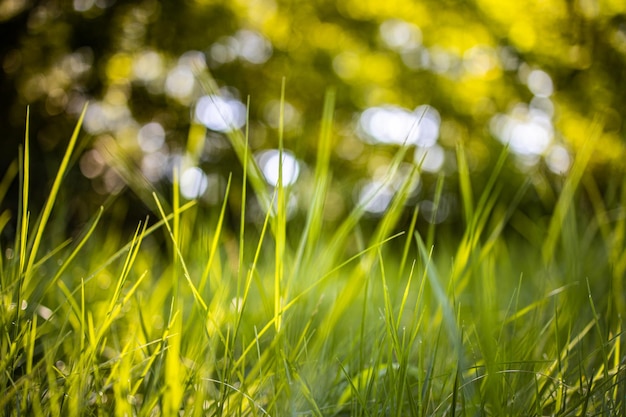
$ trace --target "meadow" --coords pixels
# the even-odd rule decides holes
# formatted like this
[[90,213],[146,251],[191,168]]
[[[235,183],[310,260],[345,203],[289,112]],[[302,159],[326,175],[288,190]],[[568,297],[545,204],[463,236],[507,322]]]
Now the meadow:
[[[233,193],[230,180],[219,211],[182,198],[176,173],[169,199],[155,192],[151,196],[159,212],[136,225],[136,232],[128,234],[101,208],[77,235],[67,235],[62,195],[65,178],[74,167],[83,117],[77,123],[43,207],[31,206],[28,121],[23,152],[0,181],[0,201],[13,183],[20,182],[19,210],[0,215],[0,230],[15,220],[15,237],[0,248],[0,408],[4,415],[229,416],[547,416],[626,415],[626,370],[623,333],[626,221],[626,185],[617,177],[604,194],[586,170],[593,150],[593,136],[578,153],[557,194],[554,211],[547,218],[533,219],[518,210],[517,204],[532,185],[519,188],[512,199],[500,198],[507,185],[500,174],[509,157],[505,147],[486,183],[474,183],[461,144],[456,151],[463,226],[453,237],[440,225],[416,227],[420,206],[406,207],[412,184],[419,178],[420,164],[415,164],[372,229],[364,201],[331,228],[325,225],[325,203],[331,182],[333,95],[328,93],[320,125],[313,187],[304,221],[289,220],[287,202],[292,189],[279,179],[275,188],[267,187],[249,149],[247,132],[232,131],[230,139],[244,170],[240,196]],[[232,197],[242,202],[239,228],[225,228],[227,203]],[[264,211],[258,226],[245,222],[246,201],[254,199]],[[400,146],[387,177],[392,181],[409,148]],[[440,198],[445,178],[441,176],[437,189]],[[513,222],[525,235],[511,229]]]

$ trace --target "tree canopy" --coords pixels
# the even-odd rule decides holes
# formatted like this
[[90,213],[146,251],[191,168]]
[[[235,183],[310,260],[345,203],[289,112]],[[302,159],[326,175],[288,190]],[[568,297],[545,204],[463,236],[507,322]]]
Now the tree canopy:
[[[168,189],[173,167],[180,164],[182,195],[214,204],[221,200],[227,175],[241,170],[225,134],[233,128],[248,129],[251,147],[271,186],[280,129],[284,135],[286,181],[298,184],[314,164],[325,90],[335,90],[333,170],[340,181],[329,203],[338,217],[350,206],[375,192],[376,196],[368,210],[374,215],[384,209],[394,188],[377,186],[398,147],[405,143],[412,147],[406,163],[422,163],[422,182],[412,202],[429,205],[437,176],[446,175],[448,214],[454,218],[456,150],[461,145],[477,184],[485,179],[506,144],[511,155],[507,171],[513,188],[529,177],[535,191],[527,204],[551,211],[553,190],[571,167],[576,154],[592,140],[591,166],[602,187],[606,179],[621,173],[624,150],[623,116],[626,98],[622,91],[626,74],[626,2],[616,0],[540,1],[501,2],[492,0],[452,1],[355,0],[299,2],[286,0],[180,1],[134,0],[0,1],[0,56],[2,67],[0,124],[7,145],[0,161],[6,168],[14,160],[23,137],[27,106],[31,106],[30,129],[41,178],[48,178],[50,155],[60,156],[84,104],[89,103],[83,127],[88,136],[77,164],[81,172],[73,180],[77,200],[74,216],[83,217],[108,196],[120,193],[148,204],[140,189]],[[215,78],[220,93],[202,90],[196,72],[204,68]],[[283,78],[286,82],[284,102],[280,100]]]

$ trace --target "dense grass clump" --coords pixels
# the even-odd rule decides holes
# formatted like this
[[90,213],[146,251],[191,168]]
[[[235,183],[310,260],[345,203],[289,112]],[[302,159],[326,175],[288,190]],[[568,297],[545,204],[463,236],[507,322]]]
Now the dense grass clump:
[[[288,222],[286,201],[293,190],[280,184],[269,192],[248,150],[246,134],[233,132],[230,138],[245,170],[239,201],[257,199],[266,216],[259,228],[242,221],[236,233],[223,227],[231,186],[226,187],[222,209],[207,211],[194,202],[181,202],[175,174],[171,201],[152,195],[160,219],[138,223],[135,233],[128,236],[113,224],[101,224],[101,209],[79,235],[66,240],[54,232],[66,220],[54,214],[63,203],[58,197],[81,129],[79,120],[44,207],[29,207],[29,155],[28,130],[20,167],[10,167],[0,185],[1,197],[19,170],[21,193],[15,240],[2,247],[0,318],[0,408],[4,415],[137,415],[314,416],[547,415],[626,415],[626,393],[623,333],[626,219],[622,208],[626,203],[626,186],[615,202],[602,198],[585,170],[592,148],[583,148],[563,185],[552,217],[535,221],[517,210],[515,204],[527,189],[521,188],[514,200],[502,203],[500,173],[506,161],[506,149],[487,183],[476,193],[461,147],[456,151],[464,226],[461,239],[446,238],[432,225],[422,234],[416,229],[417,206],[406,228],[398,227],[413,182],[418,180],[419,164],[415,165],[372,233],[361,228],[366,206],[358,206],[330,231],[324,224],[325,201],[331,180],[333,94],[328,94],[321,124],[314,184],[304,222]],[[534,240],[503,235],[509,223],[523,224]],[[592,196],[593,215],[578,213],[576,202],[583,191]],[[388,175],[391,180],[404,158],[405,148],[400,149]],[[0,214],[0,229],[4,228],[14,214]],[[157,243],[165,237],[166,249]]]

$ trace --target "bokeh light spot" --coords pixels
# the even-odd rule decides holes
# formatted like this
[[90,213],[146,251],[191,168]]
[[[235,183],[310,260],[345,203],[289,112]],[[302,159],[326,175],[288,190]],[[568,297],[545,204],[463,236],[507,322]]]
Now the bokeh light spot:
[[95,4],[95,0],[74,0],[73,3],[74,10],[78,12],[84,12],[90,10]]
[[107,131],[115,131],[134,122],[131,115],[129,108],[125,106],[121,106],[107,103],[101,103],[95,102],[88,107],[85,117],[84,124],[85,130],[90,133],[93,134],[101,133]]
[[185,66],[177,66],[168,73],[165,82],[165,92],[171,97],[181,100],[185,100],[193,93],[195,82],[194,74],[190,68]]
[[449,216],[450,210],[450,205],[449,201],[450,197],[442,196],[442,197],[438,204],[430,200],[425,200],[420,203],[420,211],[424,219],[428,222],[433,224],[437,224],[441,223]]
[[482,77],[486,76],[499,67],[498,57],[495,50],[489,46],[481,45],[468,49],[463,56],[463,66],[467,72],[475,76]]
[[254,65],[263,64],[271,57],[273,50],[271,42],[258,32],[246,29],[238,30],[233,36],[227,36],[222,38],[211,46],[209,55],[213,63],[219,65],[231,62],[238,58]]
[[160,55],[153,51],[146,51],[139,55],[133,62],[133,73],[136,79],[138,79],[147,82],[155,80],[161,76],[163,72],[163,61]]
[[435,145],[430,147],[424,147],[418,146],[415,151],[414,158],[415,163],[421,164],[421,170],[426,172],[435,173],[440,171],[445,161],[445,151],[440,145]]
[[351,52],[347,51],[339,54],[333,59],[333,68],[336,74],[340,77],[346,80],[352,79],[356,77],[360,69],[361,65],[361,60],[358,54]]
[[163,128],[158,122],[152,122],[145,125],[139,130],[137,137],[139,145],[143,151],[148,153],[156,151],[162,147],[165,141],[165,132]]
[[93,149],[84,153],[80,159],[79,164],[80,169],[82,174],[87,178],[91,179],[101,175],[106,167],[106,164],[104,159],[97,150]]
[[257,32],[249,30],[241,30],[236,33],[235,37],[238,42],[239,48],[237,52],[243,59],[253,64],[261,64],[267,61],[270,57],[272,53],[272,48],[270,43],[267,39]]
[[229,98],[225,98],[215,95],[208,95],[200,98],[196,106],[195,114],[197,119],[209,129],[220,132],[228,132],[241,127],[245,124],[246,118],[246,108],[244,104],[237,100]]
[[[271,100],[265,107],[264,117],[267,122],[272,128],[279,128],[280,122],[281,103],[277,100]],[[300,113],[294,106],[287,102],[284,102],[283,111],[283,127],[287,129],[293,128],[299,125],[301,117]]]
[[160,180],[164,177],[164,173],[168,166],[168,155],[160,151],[145,154],[141,162],[141,172],[149,181],[154,183]]
[[[280,154],[279,150],[273,149],[260,152],[256,157],[258,163],[268,184],[275,187],[277,186],[279,179]],[[283,150],[282,155],[282,186],[288,186],[294,184],[298,178],[300,171],[300,164],[292,153],[286,150]]]
[[570,154],[563,146],[559,145],[553,145],[549,150],[545,158],[546,163],[549,169],[553,172],[561,175],[566,174],[569,170],[572,162]]
[[362,185],[358,193],[357,202],[359,205],[363,205],[365,211],[371,214],[379,215],[385,212],[389,206],[394,196],[394,190],[382,181],[376,180],[366,182]]
[[504,144],[508,144],[511,151],[521,156],[528,157],[534,157],[543,155],[552,143],[554,136],[554,128],[550,116],[539,109],[530,109],[524,105],[519,105],[508,115],[504,115],[500,114],[493,117],[491,123],[491,132]]
[[392,49],[401,51],[413,49],[421,45],[422,43],[422,32],[417,26],[398,19],[390,19],[383,22],[380,26],[380,33],[383,40],[388,47]]
[[439,46],[434,46],[430,48],[429,57],[429,68],[434,72],[438,74],[443,74],[451,72],[459,60],[458,56],[447,50]]
[[120,82],[127,81],[130,77],[133,65],[133,61],[130,55],[123,53],[117,53],[111,57],[107,63],[106,70],[106,74],[109,79],[114,82]]
[[412,112],[397,106],[386,106],[382,107],[371,107],[362,113],[359,120],[359,133],[362,138],[375,142],[387,144],[413,144],[425,147],[433,146],[437,141],[439,135],[440,119],[439,113],[433,108],[429,106],[420,106]]
[[125,185],[123,180],[116,171],[112,168],[107,168],[102,177],[104,187],[103,194],[111,194],[115,195],[121,192]]
[[208,184],[208,179],[205,173],[199,167],[190,167],[184,171],[180,178],[180,191],[183,196],[188,199],[194,199],[200,197],[207,190]]
[[227,38],[227,41],[219,43],[215,43],[210,50],[210,56],[213,62],[220,64],[228,63],[229,62],[234,61],[237,55],[236,50],[237,47],[236,42],[233,38]]
[[550,76],[545,72],[541,70],[532,70],[528,76],[527,83],[528,87],[532,93],[536,96],[541,97],[549,97],[553,92],[553,82]]

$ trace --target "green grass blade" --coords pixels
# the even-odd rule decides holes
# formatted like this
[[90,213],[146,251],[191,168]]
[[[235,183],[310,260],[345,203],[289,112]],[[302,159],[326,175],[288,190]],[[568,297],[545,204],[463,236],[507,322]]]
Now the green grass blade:
[[548,263],[553,257],[560,232],[568,211],[574,201],[574,197],[584,173],[593,153],[595,139],[599,134],[600,126],[596,123],[590,130],[589,137],[586,142],[578,153],[555,207],[554,212],[549,224],[547,234],[542,249],[542,253],[544,262]]
[[297,277],[305,255],[305,249],[308,249],[307,261],[318,241],[323,225],[324,206],[330,181],[330,158],[332,150],[332,135],[333,117],[335,102],[335,94],[334,90],[328,90],[325,95],[322,119],[317,151],[314,179],[314,190],[310,205],[307,211],[307,219],[303,230],[295,260],[294,271],[293,275]]
[[72,263],[72,262],[80,253],[86,243],[95,231],[98,224],[103,213],[104,208],[101,206],[95,218],[86,232],[82,238],[67,258],[63,262],[61,266],[52,278],[47,284],[43,293],[44,294],[54,285]]
[[432,252],[428,252],[425,245],[420,236],[416,232],[415,236],[421,257],[428,271],[427,276],[432,289],[443,313],[444,323],[451,342],[458,357],[461,358],[462,352],[462,342],[459,336],[457,323],[451,303],[443,289],[439,275],[432,262],[431,263]]
[[180,262],[183,269],[184,274],[183,274],[192,292],[195,302],[205,314],[208,312],[208,307],[195,285],[193,283],[185,260],[173,233],[171,226],[170,226],[160,201],[155,193],[153,196],[160,213],[165,226],[174,246],[177,258]]
[[199,293],[203,293],[210,271],[214,261],[218,255],[218,247],[222,234],[222,230],[227,207],[228,205],[228,197],[230,190],[232,177],[232,173],[228,179],[225,194],[219,216],[214,235],[208,256],[208,259],[199,283],[198,288]]
[[[2,203],[12,183],[19,171],[19,163],[16,159],[8,166],[0,183],[0,203]],[[26,138],[25,143],[28,142]]]
[[[247,150],[247,144],[244,136],[239,129],[230,129],[227,135],[241,163],[248,166],[248,177],[256,196],[259,200],[261,206],[265,211],[272,210],[271,197],[267,190],[264,176],[255,159]],[[196,65],[194,69],[195,75],[203,90],[208,94],[215,95],[219,95],[219,87],[207,69],[200,65]]]
[[435,188],[434,201],[434,208],[431,217],[432,221],[430,222],[427,234],[427,238],[426,243],[427,247],[431,247],[434,242],[437,219],[437,216],[440,205],[443,192],[444,178],[444,174],[439,174]]
[[463,204],[463,209],[466,225],[469,226],[474,216],[474,212],[473,193],[471,183],[471,177],[463,145],[460,142],[457,146],[457,164],[459,176],[460,193]]
[[[21,274],[26,273],[25,269],[27,257],[28,227],[29,229],[29,197],[30,175],[30,141],[29,137],[30,115],[30,109],[28,106],[27,111],[27,115],[25,136],[23,162],[22,181],[22,199],[21,203],[22,207],[22,211],[20,219],[20,236],[19,240],[20,244],[19,257],[19,270]],[[33,260],[34,263],[34,256],[32,256]]]
[[277,334],[281,328],[281,318],[283,293],[282,289],[285,265],[284,258],[285,254],[287,213],[286,200],[286,191],[283,182],[284,132],[284,114],[285,92],[285,85],[286,81],[283,76],[281,90],[279,128],[279,148],[278,181],[276,189],[277,197],[277,204],[275,222],[275,241],[274,306],[274,321]]
[[31,272],[34,265],[41,241],[57,197],[61,184],[62,180],[68,169],[69,162],[76,144],[82,123],[87,109],[87,105],[85,105],[82,111],[69,142],[64,155],[43,210],[40,222],[36,230],[32,248],[28,258],[28,262],[24,273],[25,277],[25,287],[29,283]]

